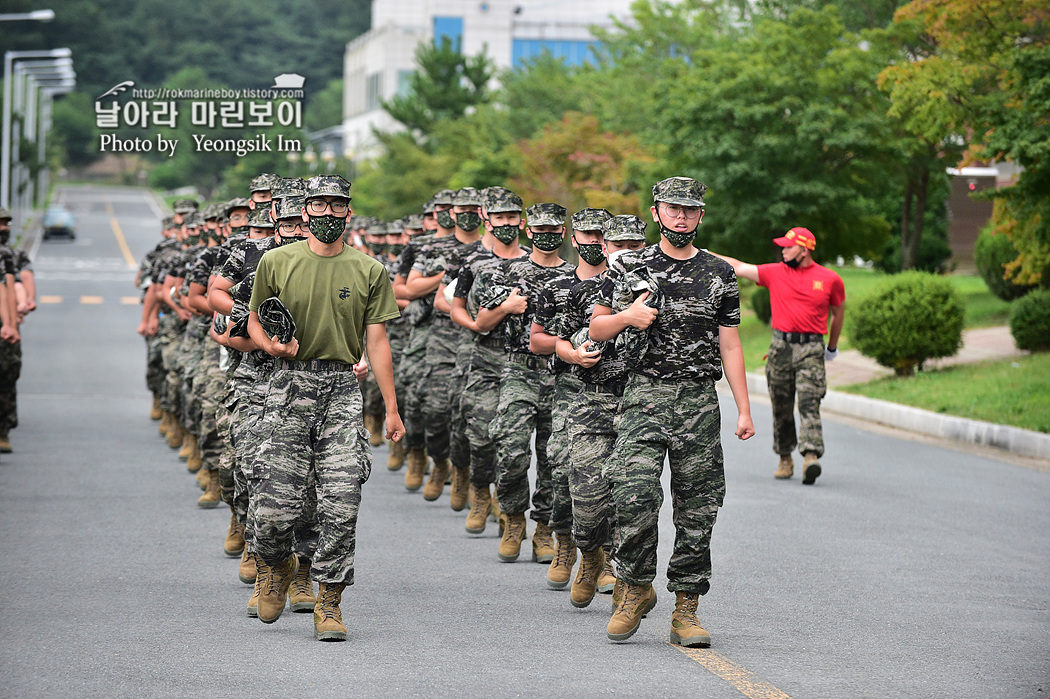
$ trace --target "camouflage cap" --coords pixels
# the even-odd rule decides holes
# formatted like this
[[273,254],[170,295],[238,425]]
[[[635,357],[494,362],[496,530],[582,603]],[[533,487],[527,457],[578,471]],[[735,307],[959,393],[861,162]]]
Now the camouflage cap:
[[0,220],[9,220],[13,218],[11,213],[7,208],[0,207]]
[[253,193],[257,191],[271,191],[279,182],[282,178],[277,175],[267,173],[263,173],[252,179],[250,183],[250,191]]
[[372,223],[375,217],[364,215],[352,217],[348,223],[348,228],[351,230],[367,230]]
[[589,208],[585,208],[573,214],[571,219],[573,231],[602,231],[604,223],[612,217],[611,213],[605,209]]
[[497,186],[486,188],[486,195],[484,201],[485,209],[487,213],[517,212],[520,213],[523,209],[523,201],[520,196],[508,189]]
[[531,206],[526,209],[526,213],[529,226],[561,226],[565,223],[567,211],[564,206],[554,203],[539,203]]
[[403,218],[403,228],[411,230],[421,230],[423,227],[423,214],[413,214]]
[[646,224],[637,216],[626,214],[611,217],[601,226],[605,242],[645,241]]
[[277,184],[272,188],[271,193],[274,198],[284,197],[293,195],[304,196],[306,195],[305,181],[301,178],[280,178]]
[[240,208],[250,208],[248,198],[234,198],[225,203],[225,212],[227,216],[234,210]]
[[431,200],[431,204],[435,205],[439,204],[451,206],[458,190],[446,189],[436,191]]
[[390,222],[387,226],[385,233],[387,235],[402,235],[404,231],[404,219],[398,219]]
[[198,208],[198,204],[195,200],[187,199],[180,199],[173,202],[172,207],[174,213],[179,214],[185,214],[195,212]]
[[222,213],[222,207],[218,204],[210,204],[203,210],[203,217],[205,221],[210,220],[217,220]]
[[162,230],[169,229],[174,226],[174,217],[170,216],[167,216],[162,219],[161,226],[162,224]]
[[325,196],[334,196],[341,197],[351,200],[350,191],[351,183],[339,175],[317,175],[306,180],[305,185],[306,189],[305,196],[309,198]]
[[248,226],[256,228],[273,229],[274,225],[269,217],[269,207],[260,207],[251,211],[249,215],[249,221]]
[[367,229],[367,233],[373,235],[385,235],[388,226],[387,222],[375,217],[371,217]]
[[292,218],[301,220],[302,214],[302,210],[305,205],[305,197],[301,195],[286,195],[281,197],[277,205],[277,219],[282,220]]
[[653,188],[653,199],[657,202],[662,202],[684,206],[695,206],[704,207],[705,205],[703,197],[707,189],[705,185],[691,178],[683,177],[670,177],[656,184]]
[[452,199],[452,206],[482,206],[482,201],[481,196],[475,188],[469,187],[464,187],[457,191]]
[[422,212],[424,215],[427,214],[434,213],[436,209],[435,203],[433,199],[431,199],[424,203],[422,208]]
[[197,228],[204,222],[201,214],[197,212],[193,212],[185,215],[183,221],[183,225],[188,228]]

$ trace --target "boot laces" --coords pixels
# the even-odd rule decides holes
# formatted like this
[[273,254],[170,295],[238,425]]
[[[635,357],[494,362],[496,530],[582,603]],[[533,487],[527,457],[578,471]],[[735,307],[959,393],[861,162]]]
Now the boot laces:
[[533,538],[537,546],[544,547],[544,546],[553,548],[553,544],[554,544],[552,532],[546,527],[541,524],[537,526],[537,530]]
[[676,614],[682,622],[688,625],[691,624],[700,625],[696,613],[698,606],[698,598],[688,597],[680,601],[676,609]]
[[339,611],[339,592],[337,589],[326,587],[320,595],[320,613],[327,619],[336,619]]
[[507,518],[506,530],[508,538],[519,539],[519,540],[524,538],[526,524],[524,520],[513,519]]
[[[595,571],[597,559],[598,557],[596,553],[584,553],[581,559],[581,565],[579,571],[579,578],[582,580],[587,580],[593,578],[597,578]],[[599,569],[596,573],[600,573]]]
[[624,592],[623,599],[620,607],[620,611],[630,616],[634,616],[641,605],[648,588],[640,586],[629,585]]
[[555,550],[555,556],[554,561],[555,567],[568,567],[572,558],[573,552],[573,546],[567,542],[563,543],[559,538],[558,545]]

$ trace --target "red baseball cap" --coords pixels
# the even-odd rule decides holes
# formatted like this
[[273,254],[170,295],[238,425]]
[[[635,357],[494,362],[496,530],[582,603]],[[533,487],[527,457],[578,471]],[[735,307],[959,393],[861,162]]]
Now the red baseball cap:
[[798,245],[810,250],[814,250],[816,245],[815,237],[812,232],[805,228],[801,227],[795,227],[790,230],[782,237],[775,238],[773,242],[782,247],[788,247]]

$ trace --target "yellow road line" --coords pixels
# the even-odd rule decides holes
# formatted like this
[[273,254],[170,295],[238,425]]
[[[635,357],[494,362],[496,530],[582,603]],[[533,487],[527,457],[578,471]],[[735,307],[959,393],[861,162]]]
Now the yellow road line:
[[101,304],[105,301],[102,296],[80,296],[80,303],[88,305],[97,305]]
[[713,674],[726,682],[750,699],[791,699],[791,697],[767,682],[759,678],[755,674],[725,657],[708,649],[696,648],[686,648],[673,644],[669,644],[704,667]]
[[59,295],[43,295],[39,297],[39,303],[44,304],[59,304],[63,302],[63,297]]
[[121,296],[121,305],[139,305],[141,300],[139,297],[133,296]]
[[115,216],[111,202],[107,199],[105,203],[107,213],[111,218],[111,226],[125,260],[128,265],[129,269],[137,269],[138,266],[135,259],[130,250],[120,226]]

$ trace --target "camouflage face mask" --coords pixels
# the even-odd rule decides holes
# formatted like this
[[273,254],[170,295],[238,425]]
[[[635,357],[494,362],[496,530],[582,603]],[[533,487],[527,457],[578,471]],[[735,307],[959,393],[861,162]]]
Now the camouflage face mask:
[[372,251],[377,255],[382,255],[386,254],[388,246],[384,243],[372,243],[368,245]]
[[692,231],[684,232],[680,232],[667,228],[662,222],[662,217],[659,221],[661,232],[674,247],[681,248],[688,246],[692,243],[696,236],[696,227]]
[[477,213],[472,211],[467,211],[465,212],[461,212],[455,215],[457,226],[465,231],[471,232],[478,229],[482,222],[481,216]]
[[321,216],[311,216],[309,220],[309,228],[312,234],[321,242],[325,244],[330,244],[340,239],[344,232],[345,228],[345,218],[332,215],[323,215]]
[[0,244],[5,244],[9,241],[11,232],[9,228],[0,230]]
[[533,232],[532,239],[533,245],[540,250],[548,252],[556,250],[561,246],[563,239],[563,233],[543,233]]
[[448,210],[444,210],[436,212],[436,219],[439,226],[448,229],[455,227],[455,222],[450,211]]
[[504,225],[502,226],[494,226],[492,232],[494,236],[503,244],[510,244],[519,238],[519,229],[517,225]]
[[231,235],[247,235],[249,230],[249,226],[246,225],[242,226],[230,227]]
[[387,252],[396,256],[400,255],[406,245],[398,243],[396,244],[387,244]]
[[577,242],[577,248],[580,258],[592,266],[597,266],[601,264],[605,261],[606,257],[601,244],[600,243],[582,244]]

